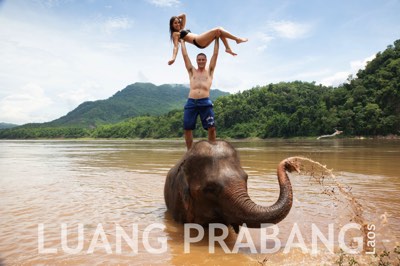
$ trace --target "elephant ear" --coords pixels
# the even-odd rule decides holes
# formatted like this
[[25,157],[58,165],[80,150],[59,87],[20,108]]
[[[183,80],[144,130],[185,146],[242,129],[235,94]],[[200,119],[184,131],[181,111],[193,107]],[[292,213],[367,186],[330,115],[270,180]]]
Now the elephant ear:
[[183,196],[182,194],[183,204],[184,208],[186,212],[186,222],[191,223],[194,221],[193,204],[193,202],[190,194],[190,190],[189,185],[188,187],[186,183],[185,185],[186,185],[183,190]]
[[182,178],[181,182],[182,186],[182,189],[180,190],[183,207],[185,211],[186,217],[182,218],[186,221],[183,222],[188,222],[190,223],[194,221],[193,202],[190,191],[190,189],[187,176],[185,174],[184,168],[186,161],[187,160],[183,160],[183,162],[181,163],[178,171],[180,172]]

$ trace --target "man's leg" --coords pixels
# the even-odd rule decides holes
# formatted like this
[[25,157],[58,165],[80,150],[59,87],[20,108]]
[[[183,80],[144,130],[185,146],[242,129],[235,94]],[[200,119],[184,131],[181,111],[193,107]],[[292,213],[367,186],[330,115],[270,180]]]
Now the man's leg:
[[198,112],[196,108],[195,101],[192,99],[188,99],[187,103],[185,104],[183,121],[184,131],[184,136],[187,148],[187,150],[191,149],[193,142],[193,130],[195,129],[197,116],[198,116]]
[[200,115],[202,123],[203,128],[208,130],[208,141],[213,142],[217,141],[216,140],[216,131],[214,117],[215,115],[213,110],[213,106],[211,100],[207,99],[206,101],[200,110]]
[[208,140],[211,142],[215,142],[216,140],[216,128],[214,127],[209,127],[208,130]]
[[188,151],[192,146],[193,142],[193,135],[192,130],[184,130],[184,135],[187,148]]

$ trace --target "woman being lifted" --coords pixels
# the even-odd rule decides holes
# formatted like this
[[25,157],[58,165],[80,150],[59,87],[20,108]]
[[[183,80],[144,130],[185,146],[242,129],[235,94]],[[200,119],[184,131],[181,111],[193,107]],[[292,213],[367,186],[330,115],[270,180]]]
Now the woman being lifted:
[[168,62],[169,66],[173,64],[176,58],[178,51],[179,40],[182,39],[186,42],[193,44],[201,49],[206,48],[211,43],[218,37],[221,39],[225,47],[226,52],[236,56],[237,54],[232,51],[228,43],[227,39],[235,40],[237,44],[245,42],[249,39],[245,38],[240,38],[233,35],[225,30],[221,27],[215,28],[201,34],[191,33],[189,29],[185,29],[186,21],[186,14],[182,14],[178,16],[173,16],[170,20],[170,37],[174,45],[172,59]]

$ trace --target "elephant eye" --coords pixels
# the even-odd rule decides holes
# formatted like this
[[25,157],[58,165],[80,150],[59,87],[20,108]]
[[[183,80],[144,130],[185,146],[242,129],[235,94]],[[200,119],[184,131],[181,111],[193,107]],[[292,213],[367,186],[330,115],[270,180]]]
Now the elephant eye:
[[222,190],[222,186],[220,184],[212,182],[213,183],[209,183],[203,188],[203,192],[205,193],[209,193],[214,195],[218,195]]

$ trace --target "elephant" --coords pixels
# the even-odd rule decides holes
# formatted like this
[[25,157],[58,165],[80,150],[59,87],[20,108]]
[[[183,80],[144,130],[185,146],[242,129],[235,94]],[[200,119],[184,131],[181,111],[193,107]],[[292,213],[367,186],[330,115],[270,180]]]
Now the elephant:
[[293,195],[291,184],[286,172],[299,171],[299,167],[294,160],[286,159],[279,163],[277,171],[280,192],[278,200],[271,206],[262,206],[255,203],[250,199],[247,190],[247,182],[248,176],[241,166],[238,154],[234,147],[226,141],[220,140],[213,142],[203,140],[195,143],[191,149],[186,152],[181,160],[168,171],[164,188],[164,197],[167,208],[175,221],[182,223],[196,223],[205,227],[211,223],[219,223],[232,226],[237,234],[240,227],[245,223],[248,228],[260,228],[263,223],[277,224],[286,217],[292,207]]

